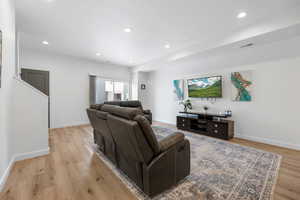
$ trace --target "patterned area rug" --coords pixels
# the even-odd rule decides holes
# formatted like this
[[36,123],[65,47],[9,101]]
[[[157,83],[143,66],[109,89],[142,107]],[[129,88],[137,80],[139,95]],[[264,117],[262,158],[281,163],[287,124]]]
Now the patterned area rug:
[[[176,186],[153,198],[163,200],[197,200],[201,199],[206,200],[271,200],[276,181],[281,159],[279,155],[252,148],[230,143],[229,142],[183,131],[191,145],[191,171],[190,175]],[[99,156],[125,184],[136,196],[138,199],[143,200],[149,199],[130,179],[113,165],[101,152],[97,152]],[[159,140],[173,133],[175,130],[158,126],[152,126]]]

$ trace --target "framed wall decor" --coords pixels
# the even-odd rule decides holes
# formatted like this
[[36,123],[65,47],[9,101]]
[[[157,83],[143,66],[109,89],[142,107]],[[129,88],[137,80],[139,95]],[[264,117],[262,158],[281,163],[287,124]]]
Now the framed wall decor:
[[180,101],[184,100],[184,80],[173,80],[173,89],[174,97],[175,101]]
[[253,98],[252,93],[253,82],[252,77],[252,70],[247,70],[249,71],[232,72],[231,74],[232,92],[232,99],[233,101],[248,102],[252,101]]

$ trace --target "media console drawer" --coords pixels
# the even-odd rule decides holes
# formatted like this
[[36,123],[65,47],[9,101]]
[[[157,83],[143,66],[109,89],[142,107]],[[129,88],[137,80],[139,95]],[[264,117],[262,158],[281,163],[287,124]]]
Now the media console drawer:
[[222,130],[226,130],[228,127],[228,123],[219,123],[212,121],[211,120],[208,124],[208,128],[211,130],[217,130],[221,132]]
[[177,128],[180,129],[187,130],[189,126],[189,120],[185,118],[181,117],[177,117]]

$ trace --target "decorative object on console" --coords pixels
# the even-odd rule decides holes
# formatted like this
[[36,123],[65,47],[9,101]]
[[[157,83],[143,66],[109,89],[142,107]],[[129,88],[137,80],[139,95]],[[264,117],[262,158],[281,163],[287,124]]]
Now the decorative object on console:
[[233,116],[232,115],[232,111],[230,110],[226,110],[225,112],[225,116],[226,115],[229,117]]
[[210,108],[207,106],[203,106],[204,112],[207,113],[207,110]]
[[248,71],[235,72],[231,73],[232,92],[234,102],[235,101],[240,101],[247,102],[252,101],[252,84],[253,86],[252,77],[252,70],[248,70]]
[[173,85],[174,89],[175,99],[177,101],[182,101],[184,98],[184,80],[173,80]]
[[188,100],[180,101],[182,102],[178,103],[184,105],[184,112],[187,112],[189,110],[187,109],[192,109],[192,105],[190,99],[186,99]]

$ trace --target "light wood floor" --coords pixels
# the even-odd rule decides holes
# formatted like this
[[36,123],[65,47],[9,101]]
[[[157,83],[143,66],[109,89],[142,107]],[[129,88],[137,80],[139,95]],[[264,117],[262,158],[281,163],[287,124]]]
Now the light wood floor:
[[[50,133],[50,149],[51,153],[49,155],[27,160],[16,162],[11,172],[4,190],[0,195],[0,200],[99,200],[119,200],[136,199],[130,192],[93,152],[91,148],[92,136],[92,130],[90,126],[82,126],[78,127],[73,127],[51,130]],[[300,151],[296,151],[264,144],[238,139],[233,139],[231,142],[253,147],[264,150],[280,154],[283,158],[275,191],[274,200],[300,200]],[[174,126],[159,123],[155,124],[167,126],[174,128]]]

